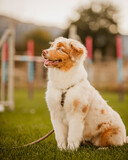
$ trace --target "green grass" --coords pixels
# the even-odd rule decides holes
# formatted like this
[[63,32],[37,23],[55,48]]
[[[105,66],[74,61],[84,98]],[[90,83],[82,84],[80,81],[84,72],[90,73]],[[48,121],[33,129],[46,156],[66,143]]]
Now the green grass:
[[[57,160],[128,160],[128,143],[121,147],[112,147],[106,150],[99,150],[95,147],[91,145],[85,146],[81,146],[78,151],[72,152],[60,152],[57,148],[56,142],[53,134],[45,140],[37,144],[25,148],[13,149],[12,146],[21,146],[25,144],[33,141],[41,137],[51,130],[52,126],[50,120],[49,112],[46,106],[45,99],[44,100],[45,95],[43,90],[36,90],[35,92],[34,99],[28,99],[26,90],[17,89],[15,92],[15,110],[12,112],[7,109],[4,113],[0,113],[0,160]],[[102,93],[102,95],[108,102],[121,116],[127,129],[127,135],[128,133],[128,94],[125,94],[125,98],[123,102],[119,102],[117,93],[112,93],[108,92],[106,93]]]

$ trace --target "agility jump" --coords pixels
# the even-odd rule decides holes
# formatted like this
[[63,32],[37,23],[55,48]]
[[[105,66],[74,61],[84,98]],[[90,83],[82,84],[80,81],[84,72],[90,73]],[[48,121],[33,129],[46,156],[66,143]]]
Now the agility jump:
[[[27,55],[25,56],[19,55],[15,55],[15,32],[13,24],[11,23],[10,27],[4,33],[1,39],[0,40],[0,48],[2,48],[1,63],[1,93],[0,108],[3,108],[3,111],[5,106],[8,107],[9,107],[10,110],[14,110],[14,67],[15,61],[27,62],[28,64],[28,92],[30,99],[33,95],[33,90],[34,72],[34,62],[42,62],[42,60],[41,56],[34,56],[34,42],[33,40],[29,40],[27,44]],[[7,88],[6,86],[8,86],[8,90]]]

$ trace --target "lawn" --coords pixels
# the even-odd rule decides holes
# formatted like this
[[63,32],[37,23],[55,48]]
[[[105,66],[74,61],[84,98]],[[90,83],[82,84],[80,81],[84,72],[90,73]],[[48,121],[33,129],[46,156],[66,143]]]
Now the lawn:
[[[110,147],[110,149],[104,150],[98,150],[98,148],[91,145],[85,146],[81,146],[78,151],[72,152],[60,152],[57,148],[56,142],[54,137],[54,133],[49,137],[43,141],[37,144],[25,148],[21,148],[13,149],[12,146],[21,146],[28,143],[33,141],[41,137],[51,130],[52,126],[50,120],[49,112],[46,106],[45,99],[45,94],[43,90],[36,90],[34,94],[34,99],[28,99],[27,95],[27,91],[22,89],[16,89],[15,92],[15,110],[12,112],[7,109],[4,113],[0,113],[0,160],[128,160],[128,143],[121,147]],[[121,116],[127,129],[127,135],[128,133],[128,93],[125,93],[124,101],[119,103],[117,93],[103,92],[102,95],[108,102]]]

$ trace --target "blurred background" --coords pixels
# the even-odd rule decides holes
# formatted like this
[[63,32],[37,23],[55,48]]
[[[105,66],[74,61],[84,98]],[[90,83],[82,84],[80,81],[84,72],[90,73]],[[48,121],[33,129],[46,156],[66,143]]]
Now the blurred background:
[[[49,47],[49,41],[52,41],[59,36],[62,36],[76,39],[82,42],[86,46],[87,44],[88,54],[88,58],[85,63],[85,67],[88,72],[88,78],[90,81],[97,89],[102,90],[116,91],[119,90],[122,94],[123,90],[128,90],[128,9],[127,11],[128,1],[126,0],[105,0],[107,1],[101,0],[46,0],[48,1],[42,0],[0,0],[0,38],[1,42],[0,55],[0,67],[1,65],[0,72],[1,86],[8,81],[8,73],[2,81],[3,74],[2,63],[2,52],[9,52],[9,47],[5,45],[5,49],[2,49],[3,44],[4,35],[7,30],[12,27],[14,32],[13,42],[14,44],[13,49],[14,55],[13,59],[14,67],[13,74],[11,70],[11,72],[14,76],[14,87],[20,88],[21,87],[28,87],[31,94],[32,88],[46,88],[47,73],[47,69],[43,67],[43,64],[41,60],[41,54],[42,50]],[[31,58],[26,56],[33,56],[33,60],[29,59]],[[5,61],[7,61],[8,57],[7,59],[5,55]]]
[[48,110],[45,99],[45,95],[47,79],[47,69],[43,66],[41,54],[43,49],[47,49],[50,45],[49,42],[52,41],[59,36],[76,39],[85,45],[88,51],[86,60],[84,64],[85,68],[88,73],[88,79],[92,85],[96,88],[111,107],[119,113],[126,127],[128,136],[128,0],[0,0],[0,159],[7,159],[11,160],[24,159],[41,159],[45,160],[56,159],[76,159],[81,159],[82,155],[84,159],[100,159],[100,157],[105,157],[102,159],[126,159],[128,151],[127,146],[115,148],[99,154],[98,150],[89,145],[90,147],[72,154],[58,152],[54,136],[51,136],[46,140],[31,147],[16,149],[11,147],[24,145],[41,137],[50,131],[52,127]]

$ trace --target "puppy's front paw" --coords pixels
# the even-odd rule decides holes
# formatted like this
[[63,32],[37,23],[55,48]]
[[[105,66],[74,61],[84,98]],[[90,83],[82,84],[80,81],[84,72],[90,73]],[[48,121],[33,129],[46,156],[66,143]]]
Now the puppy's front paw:
[[60,142],[57,143],[58,148],[62,151],[62,150],[66,150],[66,143]]
[[73,142],[69,142],[68,145],[68,149],[73,151],[76,150],[76,152],[79,147],[79,142],[75,142],[77,141]]

